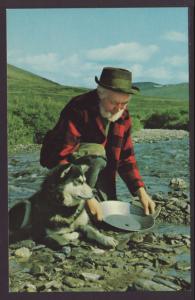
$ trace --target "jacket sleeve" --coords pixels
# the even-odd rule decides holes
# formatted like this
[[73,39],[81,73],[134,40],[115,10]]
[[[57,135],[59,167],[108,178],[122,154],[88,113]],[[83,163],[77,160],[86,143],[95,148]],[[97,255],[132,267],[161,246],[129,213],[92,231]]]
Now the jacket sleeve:
[[132,195],[135,196],[138,189],[145,186],[140,175],[135,156],[133,144],[131,136],[131,132],[132,122],[130,116],[127,117],[129,118],[125,120],[125,131],[123,141],[123,145],[121,151],[119,164],[118,168],[118,172],[121,178],[123,179]]
[[61,113],[61,115],[56,125],[53,129],[48,132],[44,138],[41,150],[40,161],[41,165],[50,169],[61,163],[65,164],[68,163],[68,157],[75,149],[78,145],[80,140],[81,134],[79,129],[81,124],[81,118],[79,112],[73,109],[65,109]]

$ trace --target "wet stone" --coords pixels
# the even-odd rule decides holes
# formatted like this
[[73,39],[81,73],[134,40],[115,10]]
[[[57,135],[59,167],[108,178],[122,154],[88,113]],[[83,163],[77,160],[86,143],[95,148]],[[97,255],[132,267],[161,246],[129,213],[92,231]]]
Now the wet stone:
[[61,288],[62,283],[55,280],[48,282],[44,284],[44,288],[47,289],[51,289],[52,292],[52,289],[57,289]]
[[82,272],[81,274],[81,278],[82,278],[87,281],[87,280],[91,281],[95,281],[98,280],[104,276],[101,275],[92,273]]
[[78,278],[75,279],[74,277],[66,276],[63,280],[63,284],[67,285],[68,287],[75,288],[83,287],[84,285],[84,281]]
[[54,253],[53,257],[54,255],[54,259],[55,258],[59,261],[63,261],[67,258],[66,257],[63,253]]
[[37,289],[35,285],[28,283],[26,285],[25,283],[24,290],[27,292],[37,292]]
[[188,263],[190,262],[184,261],[178,261],[176,264],[176,269],[184,271],[190,270],[191,268],[190,264]]
[[129,290],[147,291],[174,291],[174,289],[164,285],[164,284],[157,283],[151,280],[144,279],[137,279],[136,281],[131,284],[130,285],[128,289]]
[[156,242],[157,238],[156,237],[153,233],[149,233],[145,235],[143,239],[143,241],[148,243],[152,243]]
[[180,178],[172,178],[170,182],[170,186],[175,189],[185,189],[187,186],[186,182],[182,179]]
[[62,248],[60,252],[64,254],[65,256],[69,257],[71,254],[71,249],[72,251],[71,247],[67,246],[66,246],[62,247]]
[[34,275],[36,275],[43,274],[45,270],[44,266],[40,264],[33,264],[33,266],[31,268],[30,273]]
[[175,264],[177,260],[176,259],[174,256],[162,256],[159,258],[159,262],[163,265],[166,265],[171,266]]
[[163,195],[159,193],[156,193],[152,195],[152,199],[155,200],[162,202],[164,200],[164,196]]
[[33,246],[33,251],[39,250],[45,248],[46,248],[46,246],[41,244],[39,245],[38,245],[34,247]]
[[33,240],[23,240],[19,242],[15,243],[17,244],[10,245],[13,246],[9,248],[15,247],[14,248],[16,249],[17,248],[25,247],[31,249],[34,247],[35,247],[36,244],[35,243]]
[[154,281],[158,283],[162,284],[170,288],[171,288],[176,291],[179,290],[181,290],[181,287],[173,282],[170,281],[172,280],[168,280],[168,279],[157,276],[154,276],[153,278],[153,282]]
[[32,254],[28,248],[24,247],[20,248],[15,251],[15,256],[16,256],[20,258],[24,258],[28,259]]
[[131,244],[131,242],[139,243],[142,243],[144,239],[143,236],[144,235],[138,232],[136,232],[130,235],[130,239],[129,239]]

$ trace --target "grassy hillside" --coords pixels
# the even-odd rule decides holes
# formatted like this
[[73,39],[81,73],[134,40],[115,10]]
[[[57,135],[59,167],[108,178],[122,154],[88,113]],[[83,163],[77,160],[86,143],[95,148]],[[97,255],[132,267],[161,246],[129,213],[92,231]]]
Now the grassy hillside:
[[149,82],[144,82],[142,83],[135,83],[135,85],[139,87],[141,91],[141,94],[145,96],[155,97],[162,98],[177,99],[184,100],[189,98],[189,87],[188,83],[172,84],[167,85],[163,85],[155,83]]
[[[9,136],[8,140],[10,149],[17,144],[22,144],[41,143],[46,132],[54,126],[64,105],[74,96],[89,91],[85,88],[64,86],[10,65],[8,65],[7,73],[8,75],[8,132]],[[139,83],[142,87],[143,92],[138,95],[133,97],[129,105],[130,112],[133,118],[134,130],[144,127],[159,128],[176,128],[187,129],[188,125],[188,98],[177,98],[170,95],[166,97],[141,95],[151,90],[152,92],[156,87],[152,88],[153,83]],[[181,87],[179,84],[178,90]]]

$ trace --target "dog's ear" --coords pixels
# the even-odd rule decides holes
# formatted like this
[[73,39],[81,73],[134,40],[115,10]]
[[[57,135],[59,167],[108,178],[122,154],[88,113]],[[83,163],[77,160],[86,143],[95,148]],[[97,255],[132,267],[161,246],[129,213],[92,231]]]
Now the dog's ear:
[[68,174],[72,167],[72,164],[68,164],[66,167],[66,164],[60,176],[60,178],[63,178]]
[[88,172],[89,166],[88,165],[82,164],[81,163],[80,167],[84,175],[87,170]]

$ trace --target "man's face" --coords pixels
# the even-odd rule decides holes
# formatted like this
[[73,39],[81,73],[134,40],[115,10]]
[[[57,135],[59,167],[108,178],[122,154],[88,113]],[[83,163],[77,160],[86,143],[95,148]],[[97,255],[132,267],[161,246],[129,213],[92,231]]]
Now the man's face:
[[111,120],[109,121],[114,121],[118,119],[126,108],[132,96],[127,94],[110,91],[110,92],[107,97],[106,97],[103,99],[101,99],[101,107],[103,110],[104,117],[106,117]]

